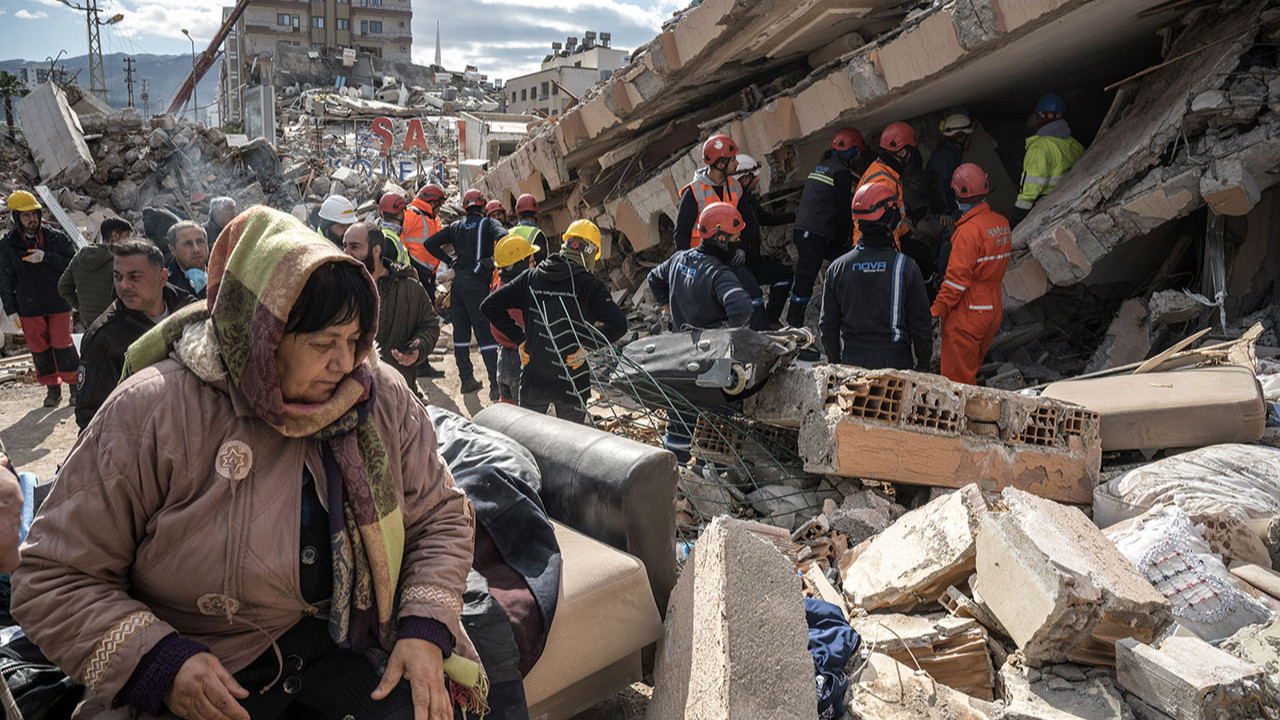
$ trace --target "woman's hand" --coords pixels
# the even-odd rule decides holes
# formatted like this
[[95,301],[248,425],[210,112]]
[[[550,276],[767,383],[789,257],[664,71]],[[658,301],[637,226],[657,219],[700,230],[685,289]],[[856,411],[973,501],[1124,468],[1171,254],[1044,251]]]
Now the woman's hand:
[[249,697],[248,691],[241,687],[212,653],[199,653],[188,659],[181,667],[164,699],[169,711],[186,720],[250,720],[249,714],[236,700]]
[[451,702],[446,688],[441,649],[429,641],[402,637],[396,642],[381,681],[371,696],[374,700],[383,700],[402,679],[408,679],[411,688],[416,720],[452,720]]

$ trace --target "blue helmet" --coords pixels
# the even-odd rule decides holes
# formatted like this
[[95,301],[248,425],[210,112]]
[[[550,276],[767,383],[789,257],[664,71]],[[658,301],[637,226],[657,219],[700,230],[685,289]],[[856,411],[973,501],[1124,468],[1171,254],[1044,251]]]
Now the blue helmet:
[[1054,113],[1061,114],[1066,112],[1066,105],[1064,99],[1059,95],[1052,92],[1041,97],[1037,103],[1035,110],[1038,113]]

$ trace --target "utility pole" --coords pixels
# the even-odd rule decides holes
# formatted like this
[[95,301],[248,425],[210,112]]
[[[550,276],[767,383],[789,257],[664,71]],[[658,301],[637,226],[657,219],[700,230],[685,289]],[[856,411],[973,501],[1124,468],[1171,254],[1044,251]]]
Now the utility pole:
[[149,103],[149,86],[148,79],[141,79],[141,88],[140,99],[142,100],[144,107],[144,111],[143,118],[146,119],[150,118]]
[[125,75],[128,96],[127,107],[134,108],[134,95],[133,76],[136,66],[136,60],[131,57],[124,57]]
[[88,30],[89,52],[88,56],[91,93],[104,102],[106,101],[106,90],[100,39],[100,26],[118,23],[124,18],[123,14],[118,13],[105,21],[98,19],[99,9],[97,5],[97,0],[84,0],[85,5],[74,5],[68,0],[59,0],[65,5],[75,10],[85,13]]

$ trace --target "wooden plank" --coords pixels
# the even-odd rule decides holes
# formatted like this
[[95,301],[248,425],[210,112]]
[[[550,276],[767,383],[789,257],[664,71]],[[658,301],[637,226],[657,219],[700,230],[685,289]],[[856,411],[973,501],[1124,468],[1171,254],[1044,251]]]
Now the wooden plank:
[[[1263,673],[1259,667],[1236,658],[1197,638],[1171,637],[1158,649],[1129,638],[1116,642],[1117,680],[1122,687],[1176,720],[1206,720],[1219,717],[1265,717],[1263,707],[1273,707],[1271,698],[1263,697],[1260,683]],[[1251,706],[1256,708],[1256,714],[1249,712]]]
[[1140,374],[1149,372],[1158,367],[1166,361],[1181,352],[1209,332],[1211,328],[1205,328],[1175,344],[1174,345],[1140,364],[1138,368],[1134,370],[1134,374]]

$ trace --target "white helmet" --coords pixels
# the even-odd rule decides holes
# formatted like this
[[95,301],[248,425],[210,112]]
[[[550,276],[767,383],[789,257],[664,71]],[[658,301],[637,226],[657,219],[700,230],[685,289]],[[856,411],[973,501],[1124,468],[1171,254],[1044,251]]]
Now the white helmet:
[[321,219],[340,224],[353,224],[357,222],[356,208],[352,201],[341,195],[331,195],[324,200],[318,213]]
[[967,115],[960,113],[956,113],[947,117],[940,125],[940,130],[942,135],[948,137],[954,134],[961,134],[968,135],[972,133],[974,128],[972,121]]
[[737,169],[734,174],[735,179],[747,174],[758,172],[759,168],[759,163],[751,156],[740,152],[736,157],[738,164]]

